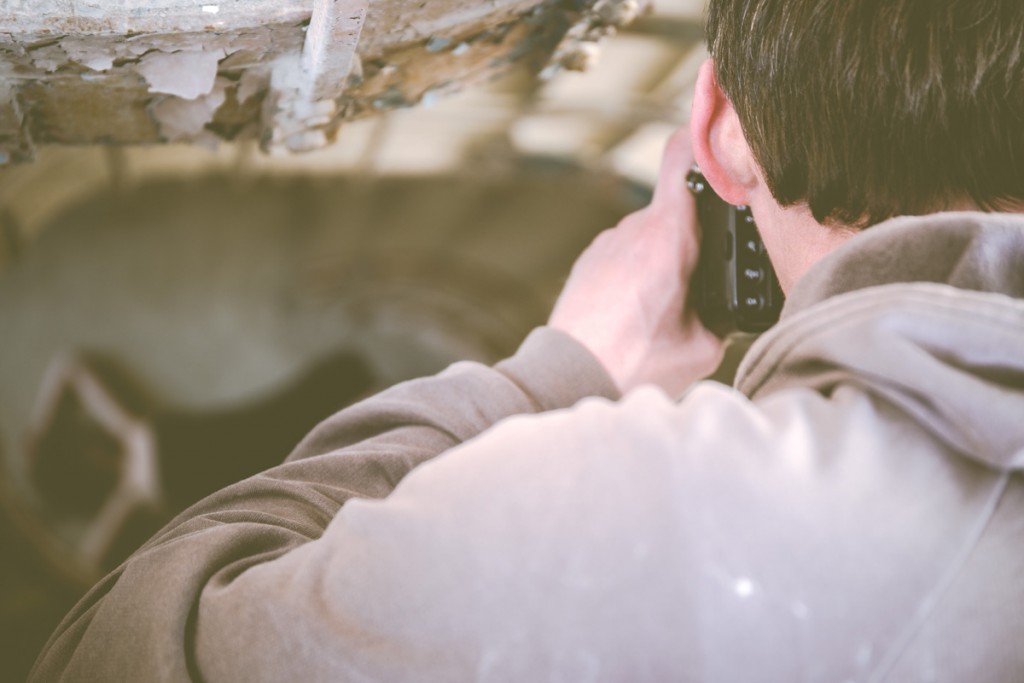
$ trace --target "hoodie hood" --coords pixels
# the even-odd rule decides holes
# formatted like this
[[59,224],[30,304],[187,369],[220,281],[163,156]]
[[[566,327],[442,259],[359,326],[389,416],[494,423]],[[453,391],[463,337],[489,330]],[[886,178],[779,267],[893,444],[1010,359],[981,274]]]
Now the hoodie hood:
[[779,324],[755,343],[738,371],[736,386],[753,399],[796,386],[809,387],[827,396],[840,384],[854,384],[900,408],[956,451],[1001,471],[1024,469],[1024,216],[1007,214],[953,213],[894,219],[854,237],[814,266],[792,291]]

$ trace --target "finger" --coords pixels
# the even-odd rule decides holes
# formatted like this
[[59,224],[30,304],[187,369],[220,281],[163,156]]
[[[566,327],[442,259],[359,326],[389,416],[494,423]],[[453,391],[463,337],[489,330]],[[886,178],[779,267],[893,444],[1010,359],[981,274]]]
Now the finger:
[[669,137],[664,150],[658,178],[654,192],[653,202],[658,204],[667,203],[674,205],[682,210],[684,204],[690,200],[685,178],[693,163],[693,156],[691,148],[691,137],[688,125],[683,125]]

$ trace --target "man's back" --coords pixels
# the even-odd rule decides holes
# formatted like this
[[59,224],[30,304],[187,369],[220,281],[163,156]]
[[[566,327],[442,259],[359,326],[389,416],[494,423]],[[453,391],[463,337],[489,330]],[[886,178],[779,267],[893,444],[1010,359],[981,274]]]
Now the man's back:
[[[570,339],[548,329],[527,342],[519,357],[498,371],[469,364],[386,393],[323,424],[285,466],[225,491],[180,520],[127,565],[115,583],[96,591],[35,673],[43,681],[63,668],[70,679],[122,675],[211,680],[948,680],[1006,681],[1024,669],[1024,655],[1012,642],[1024,580],[1024,492],[1020,480],[1024,422],[1008,422],[1024,412],[1024,303],[998,292],[1021,284],[991,278],[997,264],[1024,256],[1024,221],[965,214],[879,227],[824,263],[796,292],[782,324],[754,347],[738,384],[748,396],[714,384],[697,385],[680,404],[654,389],[640,389],[617,403],[592,398],[567,411],[509,419],[413,471],[386,500],[350,499],[335,516],[314,510],[350,495],[334,470],[387,447],[416,459],[443,446],[438,433],[473,433],[461,400],[501,414],[503,402],[574,403],[553,373],[559,365],[597,395],[604,391],[600,368]],[[919,239],[921,230],[946,231],[963,246],[945,262],[880,259],[899,241]],[[988,292],[935,283],[899,284],[930,268]],[[355,424],[379,426],[377,436],[352,438]],[[833,288],[853,272],[862,280],[848,293]],[[501,400],[495,388],[511,378],[516,386]],[[398,476],[382,465],[372,484]],[[134,607],[144,600],[156,604],[143,614]],[[404,433],[408,422],[434,426]]]
[[[160,680],[603,680],[1008,681],[1024,677],[1024,653],[1015,644],[1024,579],[1020,469],[1024,464],[1024,216],[942,212],[951,207],[1007,212],[1024,206],[1024,60],[1024,7],[1016,0],[890,0],[882,10],[872,0],[710,0],[708,29],[711,55],[697,79],[689,128],[671,137],[651,204],[600,235],[578,259],[549,320],[512,358],[490,369],[469,363],[391,390],[334,416],[308,437],[288,463],[216,494],[184,514],[95,589],[67,620],[37,665],[36,678]],[[690,307],[700,237],[683,179],[692,160],[724,201],[749,206],[788,301],[781,322],[751,349],[734,390],[698,383],[677,403],[678,396],[713,369],[722,347]]]

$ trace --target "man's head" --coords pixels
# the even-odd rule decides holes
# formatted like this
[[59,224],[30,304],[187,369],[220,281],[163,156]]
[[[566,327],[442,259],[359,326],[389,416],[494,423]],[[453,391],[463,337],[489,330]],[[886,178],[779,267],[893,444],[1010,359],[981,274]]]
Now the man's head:
[[735,110],[745,140],[773,197],[782,207],[805,203],[818,223],[864,227],[896,215],[924,213],[971,204],[990,210],[1024,199],[1024,1],[1011,0],[709,0],[707,35],[717,84]]

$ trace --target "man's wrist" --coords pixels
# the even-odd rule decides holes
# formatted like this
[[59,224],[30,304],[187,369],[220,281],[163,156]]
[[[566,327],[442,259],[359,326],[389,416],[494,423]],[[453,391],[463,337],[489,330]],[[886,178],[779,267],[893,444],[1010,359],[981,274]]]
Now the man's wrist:
[[550,326],[543,326],[533,330],[513,356],[497,364],[496,368],[514,380],[535,400],[542,411],[568,407],[586,397],[599,396],[614,400],[621,396],[620,390],[601,362],[585,345],[568,333]]

